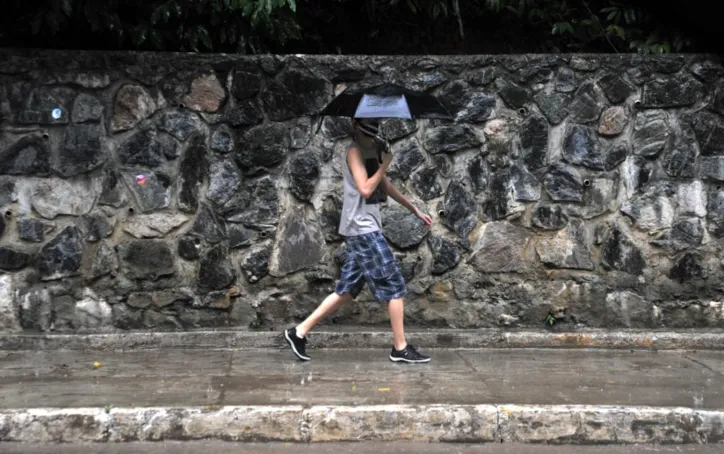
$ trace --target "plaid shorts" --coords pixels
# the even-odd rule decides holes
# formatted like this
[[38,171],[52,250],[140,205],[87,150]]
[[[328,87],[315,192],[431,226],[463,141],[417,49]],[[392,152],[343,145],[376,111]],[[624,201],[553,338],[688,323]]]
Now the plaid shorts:
[[381,232],[378,231],[345,238],[347,249],[347,257],[341,271],[341,275],[336,287],[336,294],[350,293],[355,299],[362,290],[366,282],[368,284],[373,295],[379,302],[384,302],[401,297],[407,293],[406,284],[397,264],[393,253]]

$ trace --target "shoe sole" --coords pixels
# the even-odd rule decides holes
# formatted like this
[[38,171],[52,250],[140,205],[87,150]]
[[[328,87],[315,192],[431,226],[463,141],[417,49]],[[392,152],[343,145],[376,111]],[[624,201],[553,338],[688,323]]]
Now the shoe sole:
[[430,358],[422,360],[410,360],[402,358],[397,358],[390,355],[389,359],[394,362],[418,363],[426,363],[428,362],[432,359]]
[[310,358],[300,354],[297,350],[292,340],[289,336],[289,332],[285,330],[284,332],[284,336],[295,355],[301,360],[305,361],[309,361],[312,359]]

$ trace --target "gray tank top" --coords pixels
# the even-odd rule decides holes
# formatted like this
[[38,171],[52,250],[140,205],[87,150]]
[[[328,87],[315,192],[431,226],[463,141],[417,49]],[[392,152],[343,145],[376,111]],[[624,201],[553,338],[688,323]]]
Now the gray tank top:
[[380,213],[380,203],[385,200],[385,194],[379,186],[368,200],[362,197],[357,187],[348,165],[347,159],[350,147],[356,146],[361,150],[368,176],[369,178],[380,169],[376,149],[365,150],[354,142],[346,150],[343,162],[343,181],[344,199],[338,233],[343,236],[354,236],[382,230],[382,225]]

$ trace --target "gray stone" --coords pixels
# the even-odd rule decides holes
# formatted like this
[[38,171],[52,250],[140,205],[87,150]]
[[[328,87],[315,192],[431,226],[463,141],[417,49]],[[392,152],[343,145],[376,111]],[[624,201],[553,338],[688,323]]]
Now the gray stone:
[[699,145],[702,155],[706,156],[719,155],[724,155],[724,120],[719,115],[705,110],[701,110],[690,115],[689,120]]
[[63,312],[61,305],[55,305],[52,297],[50,293],[47,289],[29,291],[18,298],[21,302],[19,309],[21,326],[26,329],[36,331],[49,331],[54,322],[54,318],[62,319]]
[[71,117],[73,122],[76,123],[95,122],[100,121],[104,112],[104,108],[100,101],[94,96],[85,93],[81,93],[76,98],[73,104]]
[[15,184],[14,182],[9,180],[0,181],[0,207],[3,207],[11,203],[17,199]]
[[309,149],[295,153],[289,160],[289,188],[291,193],[300,200],[304,201],[308,201],[312,199],[320,175],[321,167],[321,163],[318,153],[313,150]]
[[264,113],[258,101],[254,99],[250,100],[232,103],[227,106],[223,115],[223,121],[234,127],[240,127],[261,124],[264,119]]
[[29,253],[12,248],[2,246],[4,247],[0,247],[0,270],[13,271],[24,268],[31,260],[31,256]]
[[98,328],[104,326],[112,325],[112,311],[111,307],[106,301],[89,298],[85,298],[75,303],[75,307],[76,323],[79,328]]
[[621,106],[615,106],[605,110],[601,117],[598,130],[599,134],[606,136],[617,136],[623,132],[629,121],[628,114],[625,108]]
[[128,218],[121,227],[123,231],[138,239],[163,237],[184,224],[188,221],[188,217],[181,213],[176,214],[160,212],[146,215],[138,215]]
[[568,108],[570,119],[575,122],[582,123],[590,123],[598,120],[603,109],[604,102],[592,82],[586,82],[579,87],[574,96]]
[[411,138],[394,144],[391,148],[393,159],[388,169],[387,174],[392,178],[398,178],[404,180],[408,179],[412,172],[425,162],[425,156],[421,150],[415,138]]
[[535,170],[542,168],[546,165],[547,160],[548,136],[549,127],[545,119],[540,116],[535,115],[526,119],[521,126],[520,138],[523,160],[528,169]]
[[503,79],[498,78],[495,82],[499,95],[510,108],[517,109],[521,108],[530,101],[531,93],[529,89]]
[[461,250],[456,244],[441,237],[436,235],[432,235],[428,237],[427,242],[429,248],[432,256],[432,266],[431,273],[437,275],[442,274],[455,267],[461,261]]
[[487,189],[491,179],[490,173],[491,173],[490,167],[485,159],[482,155],[478,155],[470,161],[467,166],[468,176],[469,176],[473,191],[476,194],[484,193]]
[[724,75],[724,69],[720,63],[715,62],[708,60],[704,60],[693,63],[690,68],[691,73],[706,83],[714,83],[718,79]]
[[289,132],[290,140],[290,147],[293,149],[301,149],[307,147],[311,141],[313,132],[312,129],[312,122],[310,117],[302,117],[297,119],[292,124]]
[[76,227],[70,226],[64,229],[54,238],[42,247],[38,253],[35,260],[40,275],[43,280],[55,280],[73,276],[79,274],[82,262],[84,251],[83,245],[79,230]]
[[325,137],[333,141],[353,136],[354,130],[351,119],[346,117],[325,117],[322,124],[322,132]]
[[384,236],[391,244],[401,249],[407,249],[415,247],[419,245],[429,233],[429,228],[418,218],[408,210],[397,203],[386,206],[381,213],[384,224]]
[[115,220],[113,219],[109,222],[108,218],[103,213],[90,213],[81,217],[80,222],[80,226],[81,230],[84,234],[86,240],[90,242],[95,242],[108,237],[113,233],[115,226]]
[[426,166],[419,169],[414,173],[412,174],[411,181],[413,187],[422,200],[427,201],[431,200],[440,196],[443,194],[442,181],[436,168],[428,166]]
[[177,141],[170,136],[164,133],[158,133],[153,129],[144,129],[135,133],[120,145],[118,152],[119,159],[124,166],[139,166],[155,168],[166,162],[166,156],[177,157],[179,154],[179,145]]
[[253,236],[251,231],[242,225],[238,224],[228,224],[227,227],[227,233],[229,241],[229,248],[234,249],[251,246]]
[[120,183],[119,176],[113,168],[107,168],[103,177],[100,196],[98,202],[101,205],[110,206],[118,208],[124,205],[126,201],[125,194]]
[[700,217],[706,216],[707,210],[707,194],[703,184],[699,179],[694,181],[679,184],[677,188],[676,203],[678,206],[678,215],[690,215]]
[[217,152],[225,154],[235,151],[235,142],[232,130],[226,124],[222,124],[212,133],[210,141],[210,148]]
[[334,242],[342,239],[338,232],[341,217],[342,203],[339,197],[333,195],[329,195],[324,198],[319,219],[321,228],[324,233],[327,242]]
[[533,211],[532,222],[533,226],[545,230],[557,230],[561,229],[567,225],[569,221],[569,218],[560,205],[540,205]]
[[642,274],[647,265],[643,255],[639,249],[626,235],[621,229],[615,228],[603,245],[601,255],[602,264],[607,269],[620,271],[631,274],[638,275]]
[[587,72],[594,71],[600,67],[601,63],[599,59],[595,56],[589,55],[574,55],[570,61],[570,67],[575,70]]
[[634,125],[633,139],[634,153],[646,157],[655,157],[661,152],[666,144],[671,133],[668,123],[666,114],[662,111],[645,111],[637,113]]
[[281,121],[318,112],[328,103],[331,92],[330,83],[306,70],[289,68],[274,79],[268,82],[266,89],[261,94],[265,109],[272,121]]
[[206,194],[206,198],[217,206],[224,206],[241,187],[242,183],[241,176],[233,161],[234,160],[228,159],[215,159],[211,161],[209,168],[209,186]]
[[438,71],[434,71],[436,72],[416,74],[407,78],[407,85],[411,90],[426,91],[435,88],[447,82],[448,77],[444,72]]
[[237,195],[230,200],[224,212],[226,219],[231,222],[240,223],[248,227],[276,225],[278,223],[279,211],[279,196],[277,188],[273,180],[269,176],[265,176],[257,180],[247,182]]
[[458,234],[461,238],[466,239],[476,226],[478,222],[477,216],[478,212],[477,204],[475,200],[460,182],[456,181],[452,181],[449,185],[444,200],[444,209],[443,224]]
[[141,329],[144,327],[143,322],[143,311],[133,309],[121,304],[116,304],[111,306],[113,326],[121,330],[130,330]]
[[454,171],[455,171],[453,159],[450,155],[440,154],[432,157],[432,161],[434,165],[438,170],[442,177],[447,178],[452,178],[454,175]]
[[215,244],[225,240],[227,235],[226,228],[226,224],[211,208],[208,204],[202,203],[195,221],[190,230],[191,233],[197,234],[206,240],[209,244]]
[[287,211],[280,221],[279,229],[269,260],[269,274],[276,277],[284,276],[305,269],[309,269],[317,265],[322,259],[325,253],[325,240],[313,209],[306,205],[298,205]]
[[482,206],[483,220],[487,221],[503,219],[510,216],[522,213],[524,210],[524,206],[516,201],[522,196],[525,200],[529,198],[535,200],[540,197],[540,187],[536,178],[522,168],[522,166],[517,165],[517,172],[512,168],[507,168],[497,172],[492,177],[489,186],[485,194],[486,199]]
[[190,235],[186,235],[179,238],[177,246],[177,251],[179,256],[185,260],[192,261],[199,259],[200,255],[201,239]]
[[89,172],[101,166],[107,159],[107,153],[103,144],[102,135],[102,127],[99,125],[74,125],[66,128],[64,137],[58,153],[58,158],[57,163],[54,167],[58,174],[64,177],[69,177]]
[[262,246],[250,251],[243,260],[240,265],[241,268],[248,282],[253,284],[260,280],[269,273],[269,269],[270,249],[266,246]]
[[640,295],[627,291],[613,292],[607,294],[605,302],[606,306],[606,318],[607,325],[614,326],[623,326],[628,328],[632,328],[636,326],[649,326],[652,322],[654,318],[654,310],[652,302],[648,301]]
[[724,237],[724,191],[718,190],[712,192],[708,195],[707,216],[707,226],[710,233],[717,238],[721,238]]
[[43,218],[52,219],[64,215],[79,216],[88,213],[92,208],[95,202],[97,195],[97,189],[92,182],[86,179],[74,180],[46,179],[36,184],[31,200],[32,206]]
[[570,164],[582,166],[597,170],[603,170],[605,166],[606,157],[594,129],[590,127],[581,125],[574,124],[569,126],[563,145],[563,159]]
[[394,141],[410,135],[418,131],[419,127],[417,121],[403,119],[391,118],[391,119],[384,120],[380,126],[380,136],[389,141]]
[[56,227],[54,223],[32,218],[23,217],[23,218],[18,219],[17,224],[19,238],[25,241],[40,243],[45,242],[45,235],[52,232]]
[[130,279],[139,280],[156,280],[161,277],[175,274],[174,261],[174,256],[167,243],[161,240],[152,240],[136,240],[126,244],[122,245],[121,256],[121,261],[125,275]]
[[34,136],[27,136],[22,138],[4,150],[0,152],[0,175],[24,175],[45,176],[49,175],[50,167],[50,151],[47,145],[41,138]]
[[574,168],[558,164],[554,164],[543,178],[543,183],[545,190],[553,201],[581,202],[583,199],[584,186],[583,188],[583,180],[579,172]]
[[542,263],[552,268],[567,269],[594,270],[594,267],[589,249],[589,242],[586,236],[584,222],[575,218],[563,229],[558,231],[553,237],[540,240],[536,246],[537,253]]
[[423,141],[423,145],[431,154],[446,153],[450,154],[461,150],[475,148],[481,145],[482,141],[471,126],[462,124],[447,126],[440,126],[426,129]]
[[108,242],[102,240],[96,248],[92,260],[90,275],[90,279],[96,279],[115,272],[118,268],[118,262],[115,252]]
[[662,164],[664,170],[670,177],[679,178],[693,178],[696,174],[696,161],[698,153],[698,148],[695,142],[692,138],[677,136],[666,148],[663,155]]
[[197,76],[191,83],[188,94],[184,98],[184,102],[187,107],[192,110],[206,112],[214,112],[218,111],[226,99],[226,93],[221,83],[214,73]]
[[541,91],[534,96],[534,99],[541,111],[552,125],[556,125],[562,122],[568,115],[568,109],[573,95],[566,93],[548,93]]
[[177,194],[179,210],[188,213],[194,213],[198,209],[199,201],[199,190],[201,186],[207,178],[208,164],[207,153],[204,136],[198,135],[193,137],[190,144],[185,152],[179,168],[179,178]]
[[155,122],[159,130],[165,132],[182,141],[185,141],[194,134],[202,132],[203,124],[196,113],[186,110],[181,110],[173,109],[164,111],[156,118]]
[[473,86],[478,87],[485,86],[493,82],[497,77],[496,67],[483,67],[485,68],[478,69],[471,72],[467,79],[468,83]]
[[642,105],[647,108],[667,108],[688,106],[693,104],[703,96],[705,92],[704,86],[698,80],[685,73],[680,75],[657,78],[645,83],[643,91]]
[[569,214],[587,219],[591,219],[601,215],[612,209],[616,206],[616,202],[619,184],[618,175],[615,174],[611,177],[592,178],[588,180],[589,185],[584,191],[582,203],[574,206],[569,209]]
[[476,92],[469,95],[466,103],[460,107],[455,115],[455,120],[460,122],[469,123],[483,123],[494,116],[496,104],[496,97],[494,93],[480,92]]
[[524,228],[514,225],[506,221],[498,221],[484,224],[469,260],[477,271],[484,273],[517,273],[522,272],[529,268],[530,261],[526,256],[526,249],[533,234]]
[[146,168],[125,169],[122,173],[122,178],[133,195],[136,202],[141,211],[145,213],[161,210],[166,208],[170,205],[171,180],[169,176],[163,173]]
[[676,252],[680,252],[688,248],[698,246],[702,244],[705,231],[703,221],[697,218],[688,218],[677,221],[670,230],[661,235],[651,242],[651,244]]
[[658,230],[672,227],[674,219],[676,207],[676,196],[677,192],[676,188],[669,184],[665,183],[658,183],[648,187],[644,193],[635,196],[624,203],[621,208],[622,212],[630,217],[634,220],[637,227],[643,230]]
[[234,73],[231,92],[234,97],[239,100],[245,100],[254,97],[261,90],[263,77],[257,66],[244,62],[242,67],[235,70]]
[[[48,125],[67,124],[69,120],[69,113],[64,102],[59,93],[49,89],[44,88],[40,88],[33,91],[29,96],[18,116],[18,121],[23,124],[33,124]],[[57,118],[53,118],[53,111],[59,108],[61,115]]]
[[229,254],[228,247],[222,244],[218,244],[211,248],[201,257],[198,278],[199,286],[202,291],[215,290],[220,290],[228,287],[233,283],[235,276],[230,259]]
[[696,280],[704,279],[707,277],[703,264],[702,266],[703,259],[700,253],[696,252],[686,252],[680,257],[679,257],[667,274],[669,278],[680,283],[690,283]]
[[238,144],[237,157],[239,162],[244,168],[251,169],[258,167],[273,167],[280,163],[288,152],[290,139],[288,127],[285,123],[270,123],[253,127],[244,133],[242,139]]
[[575,74],[573,70],[564,66],[560,66],[556,74],[555,85],[555,91],[562,93],[570,93],[576,90],[577,86],[575,79]]
[[619,104],[625,101],[630,95],[634,93],[635,89],[619,75],[615,74],[607,74],[597,80],[597,82],[610,102],[614,104]]
[[531,173],[523,166],[519,164],[514,164],[509,170],[509,177],[510,175],[509,186],[513,191],[514,200],[523,201],[536,201],[540,199],[541,195],[541,184],[538,178]]
[[155,102],[144,88],[140,86],[127,84],[122,86],[118,91],[115,98],[113,115],[111,119],[110,126],[112,132],[116,133],[132,129],[138,125],[143,120],[147,118],[155,111],[157,107]]

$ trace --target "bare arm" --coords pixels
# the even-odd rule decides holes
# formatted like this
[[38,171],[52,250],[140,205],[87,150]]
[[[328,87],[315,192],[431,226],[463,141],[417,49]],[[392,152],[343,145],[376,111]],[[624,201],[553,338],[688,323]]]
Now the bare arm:
[[405,197],[401,194],[397,188],[392,184],[386,176],[385,176],[382,183],[385,190],[388,195],[394,200],[402,205],[415,215],[422,220],[425,225],[429,226],[433,223],[431,217],[423,213],[416,207]]
[[391,156],[385,158],[376,173],[369,178],[362,158],[361,151],[356,147],[351,147],[347,156],[349,167],[356,185],[363,198],[368,199],[374,192],[377,187],[383,180],[384,175],[391,161]]
[[415,207],[406,197],[405,198],[386,176],[383,179],[383,187],[388,195],[394,200],[409,210],[414,213]]

